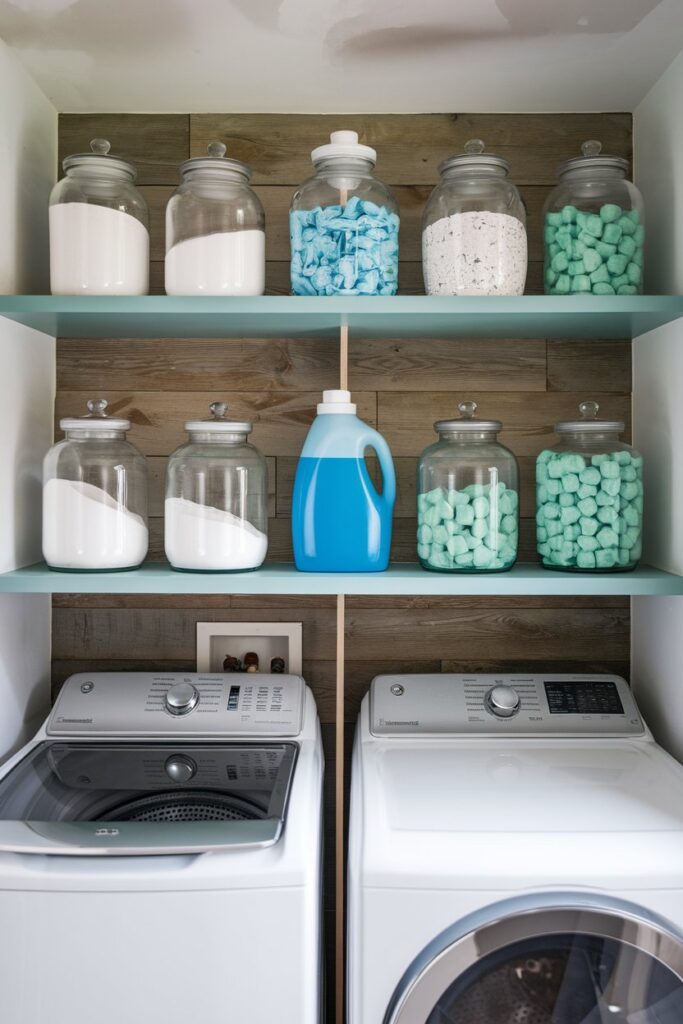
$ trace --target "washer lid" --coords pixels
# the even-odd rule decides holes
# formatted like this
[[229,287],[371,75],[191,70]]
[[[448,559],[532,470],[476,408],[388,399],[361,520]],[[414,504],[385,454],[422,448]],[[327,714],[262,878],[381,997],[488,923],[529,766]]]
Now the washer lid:
[[78,855],[151,855],[270,845],[278,840],[283,828],[298,749],[294,742],[210,743],[155,742],[133,743],[49,741],[38,744],[0,780],[0,850]]

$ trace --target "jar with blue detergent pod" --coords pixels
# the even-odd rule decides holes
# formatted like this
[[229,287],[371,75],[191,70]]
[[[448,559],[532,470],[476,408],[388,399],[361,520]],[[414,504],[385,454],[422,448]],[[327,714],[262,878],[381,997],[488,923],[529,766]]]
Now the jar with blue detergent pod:
[[630,165],[624,158],[602,154],[600,141],[590,140],[583,143],[581,156],[570,159],[558,167],[559,183],[551,193],[544,207],[544,277],[546,294],[636,295],[643,291],[644,205],[640,191],[626,177]]
[[466,401],[459,404],[460,418],[438,421],[433,425],[440,439],[424,451],[418,463],[417,496],[417,552],[421,566],[428,570],[454,573],[495,572],[510,569],[516,561],[518,548],[519,502],[519,476],[517,460],[512,452],[496,439],[503,426],[500,421],[479,419],[475,416],[476,402]]
[[551,569],[590,572],[623,571],[635,568],[641,555],[643,502],[642,455],[619,439],[625,428],[623,422],[597,419],[599,407],[596,402],[587,401],[580,404],[581,420],[556,423],[555,430],[561,439],[558,445],[539,454],[536,465],[536,495],[537,549],[543,565]]
[[291,283],[293,295],[395,295],[398,283],[399,221],[398,205],[390,189],[373,174],[377,156],[375,149],[358,142],[358,134],[353,131],[336,131],[331,134],[330,142],[313,150],[311,156],[315,172],[294,194],[290,211]]

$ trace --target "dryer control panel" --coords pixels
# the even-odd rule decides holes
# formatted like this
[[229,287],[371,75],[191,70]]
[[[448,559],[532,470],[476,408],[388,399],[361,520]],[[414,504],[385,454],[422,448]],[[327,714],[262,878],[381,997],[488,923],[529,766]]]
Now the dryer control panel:
[[196,673],[122,673],[82,673],[69,677],[61,690],[48,721],[47,733],[53,736],[75,736],[80,735],[128,737],[272,736],[287,737],[299,735],[302,727],[305,693],[305,682],[300,676],[253,673],[224,674]]
[[501,674],[461,675],[445,674],[389,675],[376,677],[372,682],[370,703],[371,731],[377,736],[498,734],[536,736],[556,735],[571,736],[607,736],[642,735],[645,729],[630,688],[623,678],[610,675],[556,674]]

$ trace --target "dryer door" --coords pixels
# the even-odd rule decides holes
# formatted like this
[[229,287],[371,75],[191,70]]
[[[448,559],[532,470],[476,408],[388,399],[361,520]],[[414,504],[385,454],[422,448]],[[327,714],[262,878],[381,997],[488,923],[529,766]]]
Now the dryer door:
[[595,898],[564,894],[504,901],[444,932],[420,955],[405,974],[385,1015],[384,1024],[681,1024],[683,1020],[683,937],[673,926],[626,902],[606,900],[597,905]]

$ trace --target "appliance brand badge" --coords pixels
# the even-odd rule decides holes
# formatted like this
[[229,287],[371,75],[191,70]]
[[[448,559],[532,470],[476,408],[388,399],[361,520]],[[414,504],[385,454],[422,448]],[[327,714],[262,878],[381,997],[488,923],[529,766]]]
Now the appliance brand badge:
[[93,717],[75,718],[69,718],[62,716],[58,716],[56,720],[58,723],[67,724],[93,724]]
[[99,837],[106,837],[117,836],[120,834],[120,830],[117,828],[105,827],[101,827],[96,829],[94,834]]

